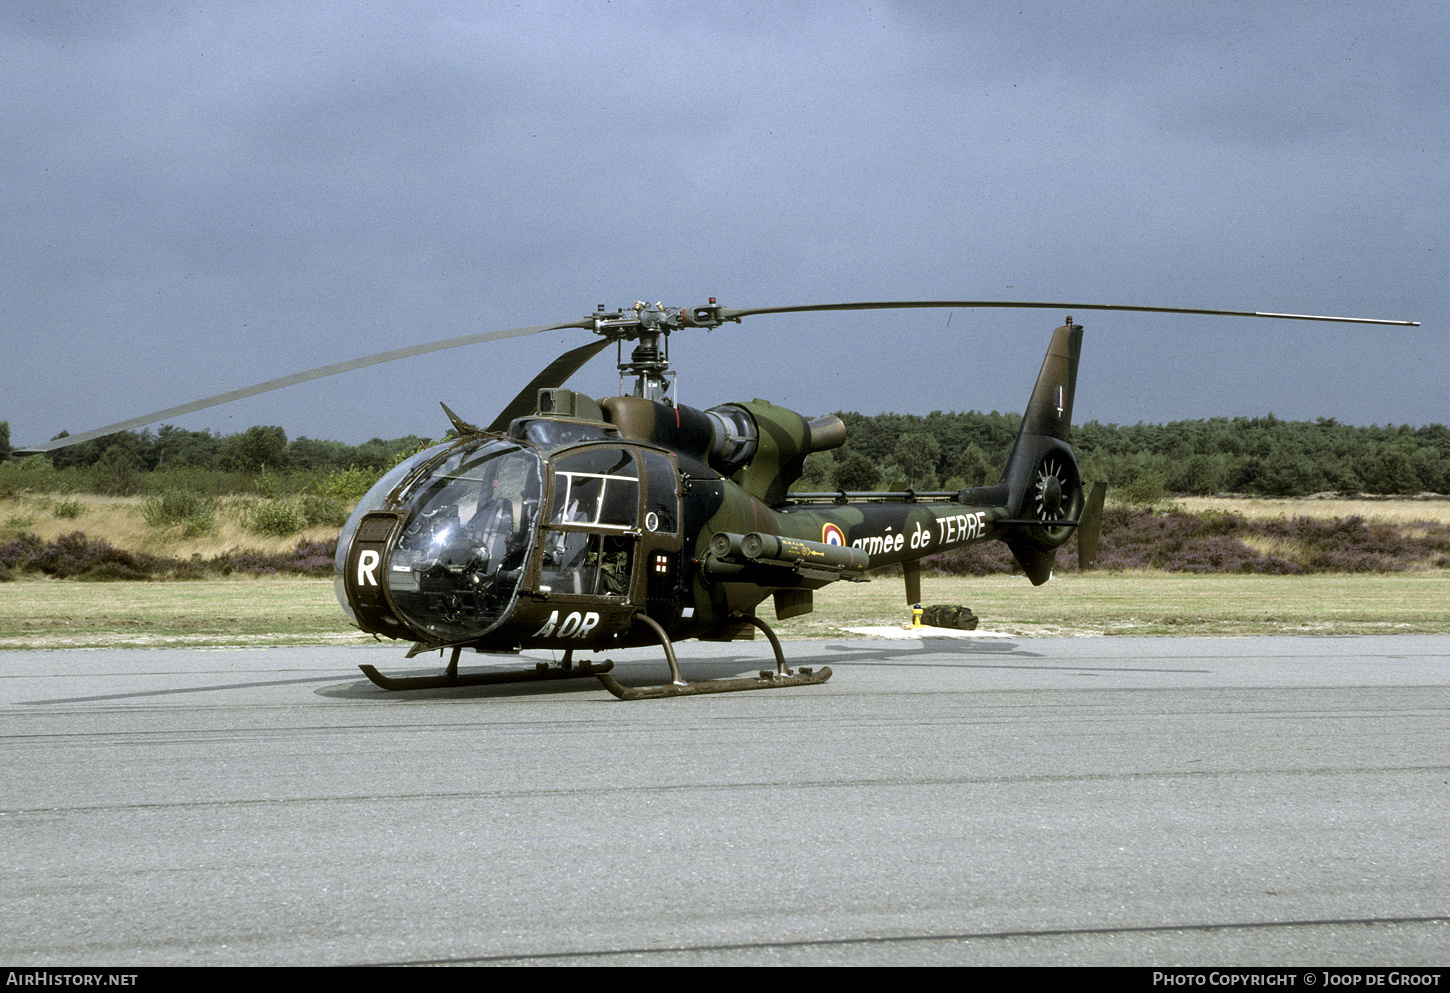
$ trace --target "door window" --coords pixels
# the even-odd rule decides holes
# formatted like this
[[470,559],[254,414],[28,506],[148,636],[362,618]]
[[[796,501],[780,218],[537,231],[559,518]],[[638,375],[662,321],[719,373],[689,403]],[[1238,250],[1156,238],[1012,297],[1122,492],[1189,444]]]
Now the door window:
[[553,501],[541,551],[540,592],[623,597],[628,595],[637,535],[639,492],[639,471],[634,455],[625,449],[592,449],[564,456],[554,464]]

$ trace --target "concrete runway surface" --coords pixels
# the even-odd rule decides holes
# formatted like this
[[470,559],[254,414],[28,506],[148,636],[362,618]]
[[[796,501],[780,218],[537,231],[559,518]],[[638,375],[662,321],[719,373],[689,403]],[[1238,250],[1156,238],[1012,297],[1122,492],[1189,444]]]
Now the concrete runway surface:
[[[0,961],[8,965],[481,963],[790,964],[1447,965],[1450,954],[1450,636],[1321,638],[852,640],[786,643],[791,664],[831,665],[836,675],[824,686],[620,703],[593,681],[385,693],[361,677],[360,661],[397,675],[442,665],[436,655],[403,662],[401,647],[0,652],[0,711],[4,720]],[[768,665],[767,644],[681,645],[686,679],[748,674]],[[617,652],[620,681],[640,685],[666,678],[657,651]],[[465,655],[463,669],[501,663]]]

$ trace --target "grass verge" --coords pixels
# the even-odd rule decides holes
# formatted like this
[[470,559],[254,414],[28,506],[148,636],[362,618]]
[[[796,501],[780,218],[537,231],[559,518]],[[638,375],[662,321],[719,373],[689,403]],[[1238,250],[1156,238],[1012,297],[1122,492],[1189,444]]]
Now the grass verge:
[[[925,602],[969,605],[982,619],[981,630],[1021,636],[1341,634],[1450,633],[1450,572],[1437,570],[1389,575],[1325,575],[1305,577],[1144,573],[1065,574],[1036,589],[1020,577],[927,577],[922,584]],[[102,647],[160,647],[368,643],[370,639],[350,627],[335,600],[330,580],[275,577],[228,579],[188,583],[80,583],[43,579],[0,584],[0,650]],[[838,583],[816,593],[816,612],[774,625],[783,638],[850,638],[848,627],[910,624],[900,580],[884,577],[867,584]],[[769,600],[760,613],[770,620]]]
[[0,650],[111,647],[168,647],[363,643],[371,640],[349,625],[336,602],[331,581],[306,578],[224,578],[203,582],[159,583],[79,583],[61,580],[39,579],[0,584]]
[[[1450,633],[1450,573],[1439,570],[1389,575],[1324,575],[1310,576],[1198,575],[1149,572],[1064,574],[1035,589],[1020,577],[992,576],[979,578],[923,577],[923,603],[965,604],[981,618],[980,630],[1023,636],[1165,635],[1219,636],[1281,634]],[[848,627],[910,624],[910,614],[900,582],[883,578],[864,586],[840,583],[816,593],[814,613],[777,625],[782,637],[842,637]]]

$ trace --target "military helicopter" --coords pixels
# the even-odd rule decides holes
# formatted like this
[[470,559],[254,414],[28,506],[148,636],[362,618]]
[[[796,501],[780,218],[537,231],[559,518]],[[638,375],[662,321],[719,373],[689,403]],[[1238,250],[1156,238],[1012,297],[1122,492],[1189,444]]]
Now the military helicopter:
[[[621,700],[815,684],[829,680],[830,668],[790,670],[775,632],[756,612],[770,598],[777,620],[812,612],[814,591],[836,581],[862,581],[870,567],[902,565],[907,603],[920,601],[920,559],[979,541],[1003,541],[1033,586],[1050,579],[1057,551],[1075,532],[1094,542],[1103,493],[1086,493],[1069,439],[1083,329],[1070,316],[1054,331],[1013,447],[997,483],[949,492],[790,492],[809,454],[839,448],[846,440],[845,424],[833,414],[812,420],[763,400],[724,403],[704,410],[675,403],[667,345],[672,332],[713,328],[757,315],[877,309],[998,308],[1175,313],[1416,326],[1418,322],[1272,313],[1120,305],[990,301],[921,301],[828,304],[747,309],[724,307],[711,298],[707,305],[685,308],[643,303],[571,322],[482,333],[396,350],[277,379],[16,452],[34,454],[286,386],[416,354],[572,327],[597,337],[551,362],[483,429],[466,422],[444,405],[457,437],[406,458],[371,486],[341,531],[335,559],[335,595],[351,622],[374,637],[413,642],[406,659],[431,650],[452,651],[443,674],[391,677],[363,664],[366,677],[387,691],[593,676]],[[686,682],[672,646],[681,639],[724,641],[752,638],[758,629],[771,643],[777,667],[753,677]],[[624,687],[610,675],[611,661],[574,663],[574,653],[653,645],[663,649],[671,681],[648,687]],[[622,395],[597,400],[563,386],[571,375],[611,343],[617,346]],[[508,654],[540,649],[563,651],[562,660],[512,672],[459,672],[463,650]]]

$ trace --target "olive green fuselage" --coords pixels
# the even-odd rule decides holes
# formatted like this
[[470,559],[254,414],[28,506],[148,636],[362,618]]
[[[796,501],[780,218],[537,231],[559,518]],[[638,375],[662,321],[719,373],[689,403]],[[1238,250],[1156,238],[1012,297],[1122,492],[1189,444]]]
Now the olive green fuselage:
[[1003,540],[1034,585],[1048,580],[1056,548],[1068,539],[1083,509],[1082,485],[1067,440],[1081,328],[1066,325],[1055,333],[1014,448],[997,484],[949,493],[791,494],[809,454],[843,445],[845,426],[834,415],[813,420],[760,399],[698,410],[634,396],[595,400],[561,389],[541,390],[535,414],[513,420],[506,433],[468,428],[458,440],[420,453],[379,481],[345,526],[337,557],[338,601],[363,631],[416,642],[422,648],[464,646],[492,652],[538,648],[594,651],[685,638],[726,640],[754,636],[756,611],[769,598],[778,619],[810,612],[813,591],[833,582],[862,580],[870,568],[902,563],[908,601],[919,593],[919,560],[976,542]]

